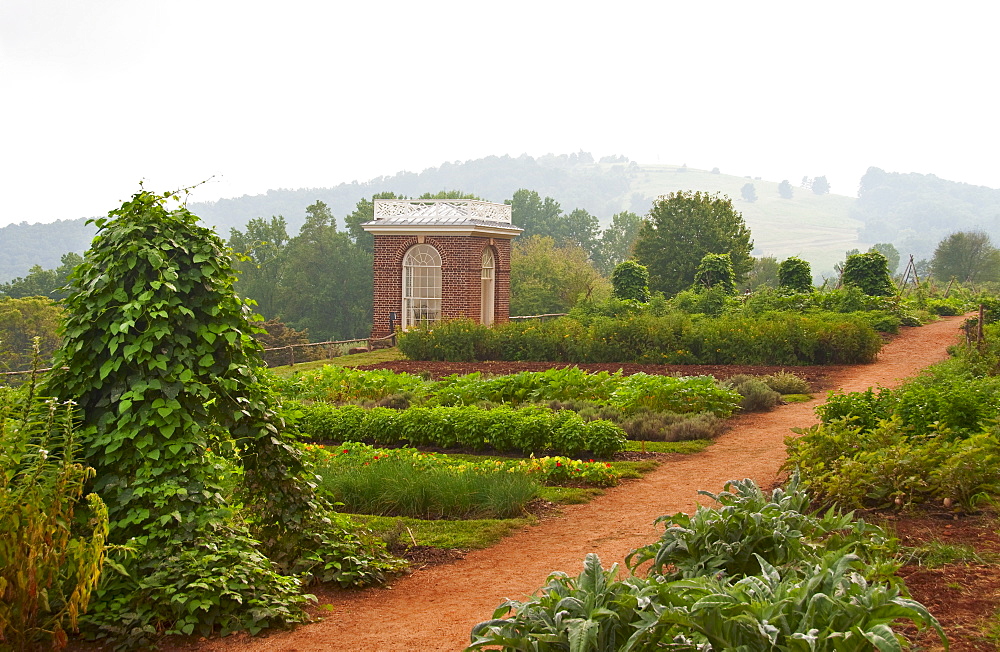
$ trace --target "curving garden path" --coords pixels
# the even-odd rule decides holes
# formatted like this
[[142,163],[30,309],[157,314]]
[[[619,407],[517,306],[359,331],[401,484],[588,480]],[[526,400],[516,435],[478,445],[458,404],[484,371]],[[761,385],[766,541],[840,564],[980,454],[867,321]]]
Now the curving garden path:
[[[468,644],[471,626],[488,618],[504,598],[522,599],[544,584],[551,571],[560,570],[576,576],[587,553],[598,553],[606,567],[623,560],[630,550],[658,539],[660,529],[652,525],[657,516],[695,509],[699,488],[717,492],[731,479],[752,478],[764,487],[774,483],[785,456],[783,443],[791,428],[807,426],[815,422],[814,408],[823,400],[819,397],[809,402],[787,405],[769,413],[744,415],[735,419],[732,427],[704,452],[671,460],[640,480],[626,482],[587,504],[564,507],[562,517],[543,520],[539,525],[528,527],[489,549],[470,552],[462,560],[417,571],[383,588],[325,593],[319,599],[333,608],[320,622],[259,638],[241,635],[174,646],[173,650],[244,651],[347,651],[351,652],[461,650]],[[919,328],[909,328],[883,348],[876,363],[841,368],[832,375],[833,386],[854,392],[878,385],[891,386],[946,357],[946,347],[956,341],[961,318],[953,317]]]

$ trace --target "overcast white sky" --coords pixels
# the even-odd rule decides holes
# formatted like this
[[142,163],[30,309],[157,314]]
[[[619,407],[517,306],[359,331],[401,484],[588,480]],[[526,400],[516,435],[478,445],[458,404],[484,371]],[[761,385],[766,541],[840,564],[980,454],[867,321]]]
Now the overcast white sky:
[[322,187],[491,155],[563,153],[623,154],[639,162],[680,164],[779,181],[826,174],[835,192],[852,195],[869,165],[1000,188],[996,28],[1000,11],[996,2],[788,2],[668,1],[587,3],[509,0],[505,2],[226,0],[0,0],[0,225],[103,215],[137,190],[141,178],[150,190],[165,191],[216,177],[195,191],[193,201],[261,193],[272,188]]

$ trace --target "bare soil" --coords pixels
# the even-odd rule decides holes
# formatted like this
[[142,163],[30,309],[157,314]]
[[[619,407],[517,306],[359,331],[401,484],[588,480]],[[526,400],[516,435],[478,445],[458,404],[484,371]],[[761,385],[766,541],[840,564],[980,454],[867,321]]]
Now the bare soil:
[[[544,584],[549,573],[559,570],[576,575],[587,553],[598,553],[606,566],[621,562],[628,552],[659,537],[653,522],[659,515],[693,511],[699,501],[698,489],[717,492],[731,479],[752,478],[765,487],[781,481],[780,467],[785,458],[784,440],[794,429],[815,423],[814,408],[824,399],[819,395],[809,402],[785,405],[770,413],[741,415],[711,447],[695,455],[675,456],[642,479],[621,484],[588,504],[563,507],[557,516],[545,518],[486,550],[431,553],[416,562],[414,571],[384,587],[355,591],[319,587],[315,623],[257,638],[240,633],[223,639],[173,639],[164,642],[164,649],[179,651],[334,651],[461,650],[468,644],[470,629],[477,623],[491,617],[494,609],[507,598],[523,599]],[[954,650],[992,650],[997,648],[981,636],[982,621],[1000,607],[1000,575],[994,567],[955,565],[937,569],[907,567],[903,572],[914,598],[926,603],[947,628]],[[872,386],[893,386],[946,356],[946,346],[955,343],[961,318],[947,318],[925,327],[908,329],[888,343],[874,364],[836,367],[784,367],[806,377],[818,387],[860,391]],[[892,522],[908,544],[933,535],[1000,549],[994,521],[986,517],[951,520],[932,516]],[[434,376],[476,370],[502,373],[553,366],[537,363],[492,363],[465,365],[442,363],[396,362],[380,366],[416,373],[428,372]],[[691,374],[710,373],[723,378],[736,373],[769,373],[782,368],[658,367],[634,365],[580,365],[587,369],[598,369]],[[920,637],[924,649],[935,649],[935,638]]]

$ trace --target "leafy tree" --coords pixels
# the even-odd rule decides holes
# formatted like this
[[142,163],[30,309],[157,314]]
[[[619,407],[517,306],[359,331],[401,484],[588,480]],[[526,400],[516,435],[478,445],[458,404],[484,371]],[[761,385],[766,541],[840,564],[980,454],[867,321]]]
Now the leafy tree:
[[657,199],[642,225],[633,249],[638,262],[647,266],[650,273],[650,289],[672,295],[690,286],[693,282],[698,265],[707,253],[729,254],[733,268],[735,283],[741,283],[752,269],[753,260],[750,254],[754,243],[740,213],[734,209],[732,202],[728,197],[699,192],[679,191]]
[[811,267],[809,262],[797,257],[793,256],[782,261],[778,267],[778,279],[779,287],[786,288],[796,292],[810,292],[813,288]]
[[63,310],[51,300],[44,297],[34,296],[19,298],[0,298],[0,371],[18,371],[30,369],[34,353],[34,338],[39,338],[39,357],[47,364],[60,342],[58,331],[63,317]]
[[247,223],[245,233],[235,228],[230,231],[229,247],[239,256],[233,265],[239,274],[235,287],[240,296],[254,300],[257,304],[259,312],[269,317],[277,314],[276,298],[285,260],[284,252],[289,240],[286,219],[281,216],[274,216],[268,221],[262,218],[253,218]]
[[318,202],[307,208],[307,217],[298,236],[292,239],[284,249],[282,270],[278,282],[274,314],[297,330],[308,329],[316,341],[366,337],[371,330],[373,281],[372,271],[373,255],[351,241],[347,234],[336,230],[335,219],[324,203]]
[[896,247],[891,243],[876,243],[868,251],[877,251],[887,258],[887,264],[891,275],[895,275],[899,268],[900,260],[900,254]]
[[520,189],[506,203],[512,206],[512,222],[524,230],[520,237],[527,238],[537,235],[552,237],[559,246],[574,245],[583,248],[589,257],[593,257],[598,243],[599,224],[598,219],[582,209],[576,209],[567,215],[563,213],[560,204],[550,197],[541,198],[536,191]]
[[[126,647],[146,645],[162,633],[209,633],[215,628],[256,630],[304,619],[298,579],[276,573],[275,562],[292,574],[308,570],[311,558],[357,568],[367,556],[358,540],[349,541],[346,522],[315,496],[297,450],[282,438],[283,425],[261,380],[260,345],[252,338],[251,309],[234,293],[230,258],[219,238],[184,207],[167,210],[168,196],[143,191],[95,223],[99,230],[86,259],[71,279],[64,336],[46,392],[79,405],[81,442],[87,463],[97,471],[94,490],[108,506],[110,543],[130,545],[135,554],[115,554],[117,564],[128,573],[106,575],[98,604],[89,618],[105,632],[123,637]],[[235,478],[240,478],[235,492],[245,511],[237,519],[226,497]]]
[[780,197],[786,199],[791,199],[793,196],[793,187],[787,179],[781,182],[778,186],[778,192]]
[[729,254],[710,254],[705,255],[699,264],[695,275],[694,288],[699,290],[717,288],[725,294],[734,294],[736,290],[732,262]]
[[954,277],[960,281],[973,283],[978,282],[1000,280],[1000,251],[992,243],[989,235],[982,231],[961,231],[951,234],[939,242],[931,260],[931,270],[935,278],[946,281]]
[[440,200],[458,199],[477,200],[482,201],[482,198],[474,194],[468,193],[458,190],[443,190],[436,193],[431,193],[429,192],[421,194],[417,199]]
[[559,234],[564,244],[576,244],[583,248],[592,260],[595,256],[598,248],[600,231],[598,218],[592,215],[587,210],[577,208],[573,210],[566,216]]
[[821,176],[813,179],[811,184],[811,188],[814,194],[821,195],[829,193],[831,188],[829,183],[825,176]]
[[15,298],[20,298],[34,296],[43,296],[53,299],[61,299],[64,295],[63,289],[67,282],[69,276],[77,265],[83,262],[83,257],[73,252],[69,252],[61,256],[61,265],[53,270],[45,270],[39,265],[32,266],[27,276],[15,279],[7,283],[0,284],[0,297],[5,296]]
[[403,199],[407,197],[387,191],[373,195],[371,200],[363,199],[357,202],[355,211],[345,217],[345,225],[348,234],[352,241],[364,251],[373,254],[374,248],[374,240],[373,235],[362,228],[363,224],[374,220],[374,199]]
[[741,189],[741,195],[744,201],[751,202],[755,202],[758,198],[754,184],[748,181]]
[[747,280],[750,289],[769,288],[774,288],[778,287],[778,272],[779,264],[777,260],[774,256],[765,256],[761,257],[755,257],[753,267]]
[[593,258],[599,269],[606,275],[610,274],[618,264],[630,258],[633,245],[638,235],[642,220],[640,216],[633,212],[625,211],[614,214],[609,227],[603,231]]
[[620,262],[615,268],[611,276],[612,290],[612,296],[619,299],[649,302],[648,269],[632,260]]
[[848,256],[843,268],[842,281],[845,287],[856,287],[869,296],[889,296],[895,292],[886,257],[878,251],[870,251],[866,253],[857,253]]
[[521,237],[512,242],[510,288],[511,293],[510,310],[512,315],[530,315],[568,312],[580,300],[588,299],[599,301],[607,298],[610,294],[610,283],[599,274],[587,258],[586,252],[580,247],[570,245],[558,246],[553,238],[537,235],[527,238]]

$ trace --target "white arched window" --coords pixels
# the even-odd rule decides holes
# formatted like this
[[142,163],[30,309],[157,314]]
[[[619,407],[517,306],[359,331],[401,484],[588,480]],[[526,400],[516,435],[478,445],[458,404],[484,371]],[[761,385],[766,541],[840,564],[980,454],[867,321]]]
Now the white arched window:
[[440,320],[442,287],[441,266],[441,257],[435,248],[426,244],[418,244],[408,249],[403,259],[402,308],[402,328],[426,327]]
[[492,249],[488,247],[483,250],[481,273],[481,324],[486,325],[492,324],[494,320],[495,286],[495,258]]

